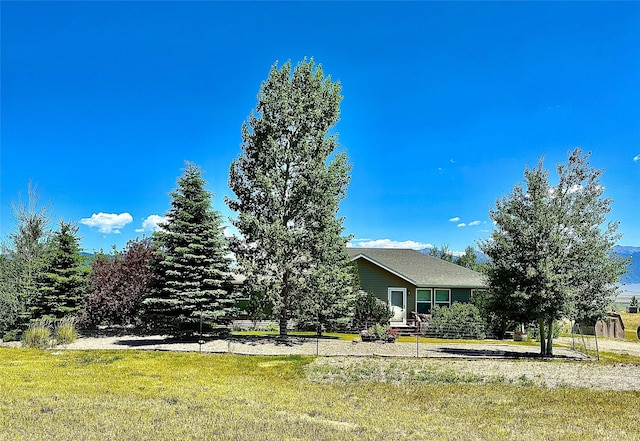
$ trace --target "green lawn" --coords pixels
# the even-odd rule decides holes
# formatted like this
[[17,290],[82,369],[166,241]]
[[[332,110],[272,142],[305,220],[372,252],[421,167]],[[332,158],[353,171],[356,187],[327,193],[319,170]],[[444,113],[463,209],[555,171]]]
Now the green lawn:
[[375,382],[317,383],[307,380],[306,371],[313,357],[255,357],[185,353],[129,351],[44,351],[4,348],[0,353],[0,440],[58,439],[161,440],[195,439],[248,440],[334,440],[349,439],[372,440],[436,439],[440,440],[495,439],[541,440],[640,439],[640,394],[636,392],[614,392],[564,388],[551,390],[523,385],[497,383],[487,384],[475,383],[472,379],[447,376],[401,385]]

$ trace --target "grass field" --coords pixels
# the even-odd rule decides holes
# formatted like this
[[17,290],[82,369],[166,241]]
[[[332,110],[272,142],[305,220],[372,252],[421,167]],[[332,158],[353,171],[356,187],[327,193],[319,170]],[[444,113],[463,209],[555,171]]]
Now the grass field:
[[0,348],[0,440],[58,439],[155,440],[209,439],[240,440],[333,440],[349,439],[372,440],[437,439],[441,440],[496,439],[552,440],[640,439],[640,394],[633,392],[596,391],[584,389],[545,389],[523,384],[498,382],[484,384],[469,376],[437,375],[407,384],[365,381],[319,383],[309,380],[308,375],[314,368],[313,357],[255,357],[185,353],[129,351],[44,351]]
[[621,311],[620,314],[622,318],[625,328],[625,339],[633,341],[638,341],[637,330],[640,325],[640,314],[630,314],[625,311]]

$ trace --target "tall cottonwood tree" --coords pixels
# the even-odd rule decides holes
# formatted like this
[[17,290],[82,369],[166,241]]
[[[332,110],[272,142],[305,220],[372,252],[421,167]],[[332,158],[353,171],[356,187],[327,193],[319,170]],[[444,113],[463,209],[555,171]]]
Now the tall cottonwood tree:
[[[620,236],[616,232],[619,224],[605,220],[613,201],[603,197],[603,188],[599,181],[602,171],[591,168],[588,161],[589,154],[583,155],[579,148],[569,154],[567,165],[557,165],[558,185],[551,186],[542,159],[535,169],[525,169],[525,186],[516,185],[509,196],[499,199],[489,215],[496,225],[490,239],[481,244],[481,249],[491,259],[486,268],[489,286],[486,304],[498,307],[501,317],[523,322],[538,321],[541,334],[541,354],[552,355],[552,325],[554,320],[567,316],[576,320],[601,318],[613,301],[617,289],[616,284],[625,270],[626,263],[613,255],[611,249]],[[545,340],[545,328],[549,331]]]
[[200,168],[189,162],[177,182],[178,188],[171,193],[171,208],[166,215],[166,222],[160,224],[161,229],[154,233],[153,239],[158,251],[153,267],[156,278],[143,302],[146,318],[152,327],[178,333],[195,331],[200,320],[213,324],[222,324],[231,320],[236,305],[232,295],[227,241],[223,234],[222,217],[211,205],[211,193],[205,189],[205,183]]
[[85,259],[81,256],[80,239],[77,234],[78,230],[77,225],[61,220],[49,243],[43,268],[38,280],[38,291],[30,306],[34,318],[47,317],[58,319],[70,315],[74,315],[79,311],[86,293],[89,269]]
[[231,163],[229,184],[237,199],[227,198],[227,205],[238,214],[234,224],[242,235],[231,243],[241,271],[247,276],[246,283],[248,290],[268,297],[279,322],[281,336],[287,334],[287,321],[301,312],[322,322],[328,322],[340,312],[334,306],[336,300],[352,291],[351,271],[346,250],[347,238],[342,236],[343,220],[337,217],[339,203],[344,197],[350,179],[346,153],[336,152],[338,135],[329,133],[339,119],[339,105],[342,98],[340,84],[325,76],[321,67],[305,59],[293,69],[289,61],[278,69],[277,63],[272,66],[268,79],[262,83],[258,96],[258,104],[242,127],[242,153]]

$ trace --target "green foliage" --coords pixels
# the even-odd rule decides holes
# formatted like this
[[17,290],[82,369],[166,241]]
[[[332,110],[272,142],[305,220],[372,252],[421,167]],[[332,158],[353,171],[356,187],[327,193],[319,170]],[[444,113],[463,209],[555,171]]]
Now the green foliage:
[[478,261],[477,253],[475,251],[473,247],[469,246],[465,248],[465,252],[463,255],[459,256],[454,260],[456,264],[475,271],[481,271],[482,265]]
[[18,293],[12,275],[12,270],[15,264],[4,255],[0,255],[0,333],[9,330],[19,325],[21,315],[24,310],[24,303]]
[[[541,329],[564,316],[576,321],[593,320],[602,317],[611,306],[620,276],[624,272],[626,263],[612,255],[611,248],[620,237],[616,232],[618,224],[606,220],[612,201],[603,197],[604,188],[599,182],[602,171],[591,168],[588,162],[589,154],[583,156],[581,149],[575,149],[569,156],[568,163],[557,167],[559,182],[555,187],[550,185],[548,175],[541,160],[536,168],[525,170],[525,187],[516,185],[509,196],[499,199],[489,215],[496,225],[490,239],[481,243],[481,249],[491,259],[486,271],[490,290],[487,305],[496,307],[495,312],[506,320],[525,323],[538,322]],[[552,354],[552,337],[546,342],[542,334],[541,353]]]
[[474,304],[454,302],[450,307],[441,307],[436,305],[432,310],[432,317],[422,331],[425,336],[449,339],[485,339],[485,323],[478,308]]
[[45,253],[49,236],[47,227],[49,222],[48,207],[39,205],[39,196],[37,192],[37,186],[33,186],[29,182],[26,202],[20,197],[12,202],[13,217],[16,223],[16,228],[9,236],[9,242],[0,244],[0,331],[14,328],[25,329],[31,317],[31,310],[30,306],[37,293],[37,282],[43,268]]
[[350,167],[345,153],[336,153],[337,135],[329,135],[339,118],[340,84],[324,76],[321,66],[305,59],[293,69],[289,61],[280,68],[275,64],[259,90],[257,107],[242,127],[242,153],[231,163],[229,184],[237,199],[226,199],[230,208],[239,214],[234,223],[242,236],[232,241],[232,248],[237,258],[240,271],[248,277],[245,282],[250,292],[267,296],[274,317],[279,320],[281,334],[286,334],[287,320],[294,318],[301,322],[314,324],[320,329],[324,326],[331,328],[350,316],[349,299],[353,294],[351,265],[346,250],[347,237],[343,237],[343,220],[337,217],[339,203],[345,196]]
[[85,259],[80,255],[80,239],[77,235],[78,227],[61,219],[59,223],[59,229],[55,231],[51,240],[48,245],[44,267],[38,279],[38,291],[31,303],[32,315],[37,318],[44,317],[61,318],[67,315],[77,313],[81,307],[83,299],[86,293],[88,269]]
[[368,328],[366,334],[361,334],[361,336],[367,336],[375,340],[378,340],[386,342],[395,342],[398,336],[398,331],[392,329],[387,325],[377,323],[372,326]]
[[26,347],[40,349],[47,349],[51,343],[51,327],[52,323],[50,319],[42,318],[32,321],[32,322],[27,330],[22,334],[22,344]]
[[279,330],[279,326],[278,323],[271,321],[264,326],[263,330],[269,332],[275,332]]
[[387,303],[377,298],[373,292],[358,291],[355,301],[352,329],[366,329],[375,324],[385,325],[389,323],[389,321],[393,314]]
[[429,249],[429,255],[449,262],[454,262],[454,256],[450,249],[448,244],[444,244],[439,247],[435,246]]
[[473,247],[470,246],[466,247],[464,254],[455,257],[453,253],[449,248],[449,244],[444,244],[439,247],[435,246],[429,249],[429,255],[464,267],[476,271],[480,271],[483,265],[478,262],[478,257]]
[[54,332],[54,336],[56,344],[60,344],[65,345],[75,342],[78,336],[76,330],[76,322],[75,318],[71,317],[66,317],[62,319],[57,321],[55,325]]
[[637,307],[638,305],[638,300],[635,295],[633,295],[630,300],[630,305],[628,306]]
[[495,291],[483,289],[484,290],[477,290],[470,302],[477,307],[485,322],[487,332],[492,338],[503,339],[506,331],[512,328],[518,323],[514,317],[519,317],[514,310],[513,305],[505,301],[505,295],[502,293],[496,293]]
[[247,303],[246,312],[249,318],[253,323],[253,327],[256,328],[257,323],[270,317],[271,316],[272,306],[269,297],[263,292],[254,291],[250,292],[248,286],[244,286],[245,294],[248,290],[248,296],[249,298]]
[[16,341],[20,340],[21,334],[22,333],[18,330],[14,329],[5,333],[2,338],[2,341],[5,342]]
[[178,188],[171,193],[171,208],[166,215],[167,220],[152,237],[158,250],[153,266],[155,276],[149,292],[143,302],[146,320],[151,328],[177,334],[192,333],[198,330],[201,320],[213,324],[229,323],[235,312],[235,303],[231,283],[227,242],[223,234],[222,219],[220,213],[211,208],[211,193],[205,189],[206,183],[198,166],[188,162],[183,174],[178,179]]

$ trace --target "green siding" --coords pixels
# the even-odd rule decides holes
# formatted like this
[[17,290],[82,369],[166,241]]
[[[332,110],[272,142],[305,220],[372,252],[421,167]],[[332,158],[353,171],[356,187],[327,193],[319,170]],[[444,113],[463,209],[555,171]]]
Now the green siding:
[[[388,287],[407,288],[407,318],[411,317],[410,313],[416,310],[416,299],[415,294],[416,286],[407,281],[360,257],[357,261],[361,289],[372,292],[380,299],[386,302],[388,301]],[[451,302],[469,302],[471,297],[471,288],[451,288]],[[425,287],[433,290],[440,289],[449,289],[440,285],[439,287]]]
[[412,284],[403,279],[388,272],[364,259],[357,259],[361,290],[373,292],[379,299],[388,302],[388,287],[407,288],[407,299],[409,312],[415,307],[415,296]]
[[471,289],[465,288],[455,288],[451,290],[451,299],[452,303],[455,302],[466,303],[470,301],[471,299]]

